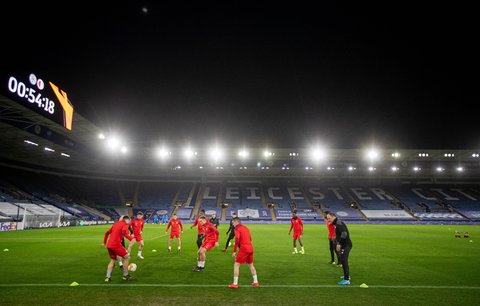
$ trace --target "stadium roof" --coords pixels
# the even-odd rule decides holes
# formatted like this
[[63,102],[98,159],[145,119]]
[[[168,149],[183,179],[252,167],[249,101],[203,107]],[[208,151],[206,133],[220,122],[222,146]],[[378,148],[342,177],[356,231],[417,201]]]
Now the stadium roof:
[[163,160],[158,156],[158,148],[149,145],[130,148],[127,154],[108,152],[105,147],[105,141],[98,138],[102,130],[76,112],[73,119],[73,128],[70,132],[62,126],[28,109],[4,96],[0,96],[0,131],[2,138],[0,145],[0,163],[5,166],[74,175],[90,175],[122,179],[158,179],[212,177],[217,178],[273,178],[290,177],[294,178],[355,177],[452,178],[462,177],[475,178],[480,176],[478,150],[405,150],[377,149],[378,159],[374,160],[367,156],[367,149],[329,149],[324,160],[317,159],[308,148],[255,148],[248,150],[248,156],[239,156],[239,149],[235,148],[223,149],[223,159],[218,160],[212,159],[208,148],[191,148],[191,157],[188,161],[184,155],[184,148],[172,148],[164,153],[167,159]]
[[[92,136],[98,134],[98,128],[76,112],[73,118],[73,123],[74,129],[70,132],[62,126],[30,110],[6,97],[0,95],[0,132],[2,136],[2,140],[0,143],[0,156],[4,164],[16,162],[47,167],[64,169],[75,168],[77,165],[85,163],[89,155],[87,152],[89,148],[95,140]],[[67,158],[66,155],[75,156],[74,160]],[[54,151],[46,151],[45,148],[53,149]],[[83,155],[78,153],[83,151]]]

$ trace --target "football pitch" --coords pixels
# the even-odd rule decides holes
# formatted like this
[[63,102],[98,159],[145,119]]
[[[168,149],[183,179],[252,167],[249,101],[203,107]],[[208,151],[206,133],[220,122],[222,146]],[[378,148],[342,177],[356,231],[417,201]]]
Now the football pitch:
[[[252,280],[247,265],[240,268],[239,289],[228,289],[233,277],[232,246],[225,254],[221,250],[225,244],[228,225],[220,225],[220,246],[207,253],[205,270],[199,273],[192,272],[196,265],[196,228],[190,229],[190,224],[184,224],[182,252],[177,254],[174,240],[171,254],[167,252],[166,225],[146,225],[143,235],[145,240],[144,261],[136,257],[137,245],[132,252],[132,260],[138,267],[133,280],[123,282],[120,269],[114,268],[111,283],[103,283],[109,258],[106,249],[100,248],[107,226],[78,227],[6,232],[0,232],[0,305],[182,305],[414,305],[475,305],[480,299],[480,226],[459,225],[356,225],[347,223],[353,242],[350,260],[351,285],[344,287],[337,285],[343,272],[341,268],[330,264],[326,226],[322,224],[306,224],[303,239],[306,255],[292,255],[292,239],[288,235],[289,225],[249,225],[255,250],[255,261],[260,287],[256,288],[249,286]],[[454,230],[470,232],[470,238],[454,238]],[[364,282],[369,288],[359,288]],[[79,286],[69,286],[76,281]]]

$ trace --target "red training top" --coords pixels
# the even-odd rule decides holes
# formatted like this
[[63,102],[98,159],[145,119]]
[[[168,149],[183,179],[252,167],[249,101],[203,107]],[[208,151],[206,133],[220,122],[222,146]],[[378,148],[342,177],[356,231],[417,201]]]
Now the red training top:
[[235,234],[235,243],[234,247],[233,252],[236,252],[238,246],[239,247],[241,251],[252,252],[253,250],[253,246],[251,241],[251,237],[249,229],[245,226],[241,224],[239,224],[234,228]]
[[131,227],[132,226],[134,236],[135,235],[140,235],[141,231],[143,231],[145,222],[143,219],[134,218],[130,223]]
[[297,219],[291,218],[291,226],[289,232],[289,234],[292,230],[293,227],[294,233],[299,233],[301,234],[303,231],[303,223],[301,218],[299,217],[295,218]]
[[[121,220],[123,221],[119,221],[112,225],[110,229],[105,233],[104,240],[104,244],[106,244],[108,248],[112,248],[123,247],[122,245],[122,241],[123,237],[127,238],[128,240],[132,240],[134,236],[131,236],[128,228],[128,224],[125,221]],[[110,235],[110,239],[108,239],[108,238]],[[107,238],[108,242],[107,244]]]
[[204,227],[208,224],[209,224],[208,218],[207,220],[206,218],[207,224],[206,222],[205,226],[202,226],[200,222],[198,221],[201,220],[197,217],[194,222],[193,227],[198,226],[198,235],[204,234],[205,232],[205,231]]
[[183,231],[183,227],[182,223],[179,219],[175,220],[174,219],[170,220],[167,226],[166,231],[168,231],[171,226],[171,229],[172,233],[178,233],[181,231],[179,230]]
[[218,242],[219,238],[219,233],[217,229],[214,224],[210,223],[205,223],[205,224],[203,227],[206,235],[204,239],[204,243],[213,242],[213,243]]
[[329,234],[328,232],[328,237],[329,239],[333,239],[336,238],[335,230],[335,226],[332,224],[327,220],[326,223],[328,230]]

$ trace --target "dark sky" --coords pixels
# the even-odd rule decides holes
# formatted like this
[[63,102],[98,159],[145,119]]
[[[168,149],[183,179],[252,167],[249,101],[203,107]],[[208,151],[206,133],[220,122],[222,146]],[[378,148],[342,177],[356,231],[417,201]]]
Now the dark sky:
[[478,23],[472,7],[440,2],[420,5],[415,2],[375,3],[322,1],[314,7],[293,1],[283,6],[276,3],[249,6],[242,2],[213,7],[178,1],[118,1],[116,7],[80,2],[51,7],[21,3],[2,7],[2,15],[8,17],[1,22],[3,69],[19,68],[44,74],[65,88],[78,112],[104,129],[118,131],[131,141],[150,146],[163,140],[175,147],[189,141],[197,146],[204,146],[217,140],[227,146],[235,147],[245,143],[251,147],[305,147],[318,140],[332,148],[360,148],[372,142],[383,148],[415,148],[448,149],[477,148],[480,144],[480,126],[474,106],[479,103],[478,84]]

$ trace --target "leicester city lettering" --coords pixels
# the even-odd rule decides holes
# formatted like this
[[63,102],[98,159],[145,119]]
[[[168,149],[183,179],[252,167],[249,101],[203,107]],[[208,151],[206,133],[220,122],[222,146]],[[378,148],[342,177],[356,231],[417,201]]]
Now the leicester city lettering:
[[415,213],[415,216],[421,219],[439,219],[443,220],[447,219],[464,219],[462,216],[456,213]]

